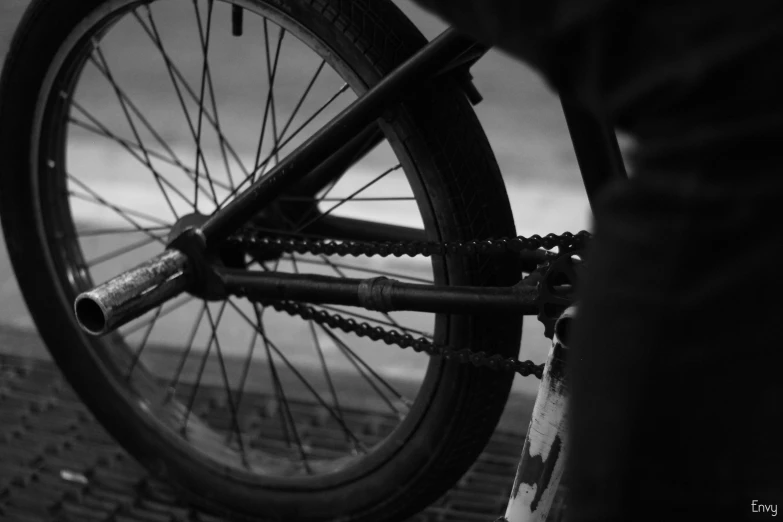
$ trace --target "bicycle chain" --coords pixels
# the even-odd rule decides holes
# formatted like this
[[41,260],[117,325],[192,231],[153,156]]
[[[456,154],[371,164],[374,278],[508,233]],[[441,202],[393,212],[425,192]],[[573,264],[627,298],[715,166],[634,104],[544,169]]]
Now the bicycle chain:
[[[468,255],[481,254],[518,253],[540,249],[551,250],[558,247],[558,257],[584,248],[591,235],[585,231],[574,234],[567,232],[557,235],[505,238],[437,243],[433,242],[362,242],[350,241],[340,242],[311,239],[270,237],[263,232],[246,229],[228,239],[229,244],[299,254],[381,257],[394,256]],[[474,351],[468,348],[456,349],[431,341],[423,336],[417,339],[410,335],[363,323],[298,302],[271,300],[260,300],[260,304],[332,328],[403,348],[409,348],[435,356],[501,371],[512,371],[524,376],[534,375],[542,379],[544,365],[480,351]],[[538,266],[538,280],[550,265],[549,261]]]
[[288,253],[349,256],[384,257],[391,255],[398,257],[406,256],[413,257],[420,255],[427,257],[434,255],[458,255],[517,253],[543,248],[549,250],[558,247],[561,252],[584,248],[591,235],[585,231],[574,234],[567,232],[559,235],[551,234],[544,236],[534,235],[529,238],[523,237],[444,242],[378,242],[348,241],[338,242],[313,239],[270,237],[265,232],[246,229],[228,239],[228,243],[243,246],[248,245]]

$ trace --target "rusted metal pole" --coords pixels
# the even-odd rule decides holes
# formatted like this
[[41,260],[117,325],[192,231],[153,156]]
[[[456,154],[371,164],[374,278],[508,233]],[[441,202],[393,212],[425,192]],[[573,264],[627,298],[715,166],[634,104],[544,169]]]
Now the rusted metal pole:
[[568,388],[565,378],[566,362],[568,351],[570,324],[576,313],[576,307],[570,307],[562,314],[555,326],[555,333],[538,393],[505,517],[501,517],[498,521],[517,522],[545,522],[549,513],[563,473],[568,444],[567,422],[567,410]]

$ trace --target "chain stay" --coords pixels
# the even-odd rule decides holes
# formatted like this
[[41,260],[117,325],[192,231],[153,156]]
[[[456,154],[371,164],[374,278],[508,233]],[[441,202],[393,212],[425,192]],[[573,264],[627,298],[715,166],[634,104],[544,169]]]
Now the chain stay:
[[[229,244],[254,247],[289,253],[322,255],[400,257],[405,256],[460,255],[515,253],[543,248],[549,250],[557,247],[560,255],[584,248],[591,235],[585,231],[574,234],[567,232],[560,235],[550,234],[543,236],[535,235],[528,238],[522,237],[437,243],[433,242],[409,242],[385,243],[348,241],[340,242],[293,238],[268,237],[266,232],[245,229],[227,240]],[[424,352],[431,356],[441,356],[445,359],[506,372],[514,372],[524,376],[534,375],[542,379],[544,365],[480,351],[473,351],[467,348],[457,349],[431,341],[423,336],[417,339],[410,335],[355,321],[302,303],[289,301],[261,300],[259,304],[335,329],[403,348],[412,348],[417,352]],[[546,263],[539,268],[544,271],[551,263]]]

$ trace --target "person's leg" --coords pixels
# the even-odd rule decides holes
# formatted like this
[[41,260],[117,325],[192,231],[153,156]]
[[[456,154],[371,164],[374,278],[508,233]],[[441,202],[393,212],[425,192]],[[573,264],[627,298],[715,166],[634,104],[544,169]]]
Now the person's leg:
[[691,520],[710,515],[716,520],[755,520],[773,514],[757,506],[783,506],[783,361],[783,343],[779,332],[783,317],[783,279],[778,274],[783,252],[783,113],[781,78],[775,74],[783,43],[774,42],[713,70],[697,85],[659,107],[658,114],[627,108],[625,114],[641,136],[631,180],[617,185],[603,195],[597,209],[595,235],[588,278],[579,302],[581,315],[575,325],[572,344],[571,453],[567,468],[573,486],[569,521],[642,520]]
[[597,219],[595,241],[591,248],[589,276],[579,304],[580,315],[573,332],[570,364],[571,394],[570,451],[567,472],[572,487],[568,507],[569,521],[656,520],[694,520],[710,514],[714,520],[739,520],[752,516],[752,502],[783,506],[783,389],[783,347],[779,331],[783,308],[779,261],[783,256],[783,232],[779,216],[783,201],[783,157],[766,157],[750,164],[735,163],[732,167],[757,174],[770,173],[763,182],[718,186],[699,178],[697,171],[641,171],[634,179],[604,194]]
[[[768,29],[782,26],[781,2],[760,1],[734,2],[611,2],[617,27],[601,22],[576,32],[585,39],[554,43],[547,35],[533,31],[535,53],[523,48],[529,38],[516,34],[538,21],[513,18],[527,1],[506,12],[484,12],[503,7],[505,0],[421,0],[478,37],[493,24],[499,31],[491,39],[523,57],[547,56],[536,63],[551,80],[574,79],[583,99],[599,99],[611,117],[640,139],[640,155],[630,181],[616,185],[604,194],[596,210],[596,232],[569,355],[571,390],[568,517],[572,521],[735,519],[770,517],[783,503],[783,347],[777,327],[783,319],[783,279],[777,274],[783,251],[783,135],[780,71],[783,44],[771,41]],[[560,16],[579,2],[563,1],[547,12]],[[555,53],[559,49],[582,49],[576,55]],[[465,12],[481,22],[471,27]],[[579,60],[596,53],[593,63]],[[566,70],[553,65],[561,58]]]

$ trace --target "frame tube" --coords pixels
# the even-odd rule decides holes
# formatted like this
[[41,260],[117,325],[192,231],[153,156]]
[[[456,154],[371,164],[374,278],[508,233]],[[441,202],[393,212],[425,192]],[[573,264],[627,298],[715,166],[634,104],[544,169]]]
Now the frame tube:
[[583,181],[590,204],[594,208],[597,196],[604,187],[617,180],[627,179],[627,174],[615,131],[608,121],[596,112],[565,97],[560,97],[565,118]]
[[536,287],[521,285],[506,287],[472,287],[423,285],[404,283],[383,277],[364,279],[354,279],[315,275],[255,272],[233,269],[220,269],[216,272],[222,280],[228,293],[259,301],[270,300],[285,300],[364,307],[371,310],[386,311],[396,311],[400,310],[462,314],[507,313],[538,314],[536,300],[538,293]]
[[240,227],[261,209],[294,185],[379,117],[392,101],[396,101],[415,84],[427,80],[445,64],[458,57],[474,45],[476,41],[452,29],[448,29],[382,80],[296,149],[270,171],[206,221],[201,229],[208,247],[218,243]]
[[386,138],[378,125],[372,125],[366,128],[308,174],[299,182],[295,186],[290,194],[313,196],[320,190],[337,177],[340,176]]
[[540,386],[505,516],[498,520],[508,522],[546,522],[558,489],[564,469],[568,446],[567,413],[568,387],[565,368],[568,351],[568,332],[576,311],[576,307],[570,307],[561,316],[555,326],[555,333]]

